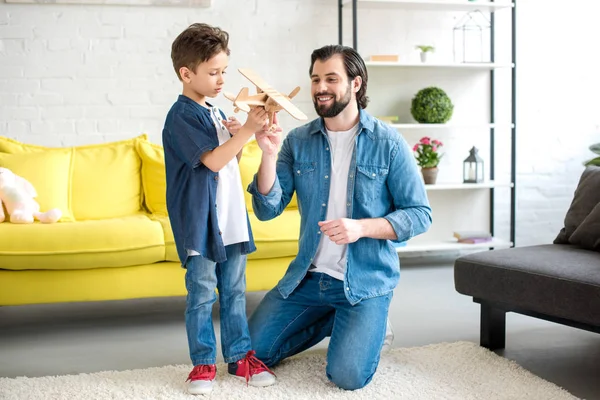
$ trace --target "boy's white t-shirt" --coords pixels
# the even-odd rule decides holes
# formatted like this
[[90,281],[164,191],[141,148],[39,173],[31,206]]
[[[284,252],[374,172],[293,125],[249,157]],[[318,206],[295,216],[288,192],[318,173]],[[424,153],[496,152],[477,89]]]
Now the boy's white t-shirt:
[[[347,131],[340,131],[334,132],[327,130],[327,135],[330,143],[331,163],[331,170],[329,196],[326,215],[326,220],[332,220],[347,217],[347,186],[349,175],[349,171],[354,151],[355,139],[358,132],[358,124]],[[318,247],[312,263],[316,268],[311,268],[308,272],[321,272],[327,274],[336,279],[343,281],[347,263],[347,244],[339,245],[334,242],[326,235],[321,233]]]
[[[240,172],[237,157],[233,157],[219,172],[216,201],[218,222],[224,246],[249,241],[246,210]],[[211,116],[216,128],[220,146],[231,138],[229,132],[222,122],[222,116],[218,107],[209,107]],[[196,251],[188,249],[188,255],[200,255]]]

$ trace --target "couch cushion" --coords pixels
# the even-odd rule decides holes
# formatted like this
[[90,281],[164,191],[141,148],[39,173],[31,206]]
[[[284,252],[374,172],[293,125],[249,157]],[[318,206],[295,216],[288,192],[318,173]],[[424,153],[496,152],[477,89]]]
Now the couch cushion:
[[0,248],[1,268],[14,270],[37,269],[80,269],[106,267],[118,267],[148,264],[165,260],[164,234],[160,223],[152,220],[144,215],[139,214],[131,216],[111,219],[81,221],[70,223],[17,225],[5,222],[0,224]]
[[72,192],[73,209],[76,220],[101,219],[131,215],[141,210],[142,205],[141,184],[141,160],[135,148],[136,141],[145,137],[145,136],[117,142],[78,147],[74,153]]
[[591,251],[570,245],[539,245],[481,252],[461,257],[456,260],[454,266],[455,287],[458,292],[476,298],[499,302],[524,309],[594,325],[600,325],[600,253]]
[[300,227],[300,218],[298,210],[290,209],[285,209],[281,215],[274,219],[269,221],[259,221],[253,213],[249,212],[249,217],[256,246],[257,251],[249,255],[247,259],[266,259],[292,256],[296,256],[298,251],[298,243]]
[[160,223],[163,231],[165,247],[165,261],[180,262],[175,244],[174,237],[171,227],[169,218],[167,216],[163,216],[154,214],[150,216],[150,218]]
[[[298,251],[298,242],[300,222],[300,218],[297,210],[285,210],[280,216],[273,220],[269,221],[259,221],[253,213],[249,211],[249,219],[251,224],[257,250],[249,255],[247,259],[267,259],[285,257],[296,256]],[[166,261],[180,262],[178,256],[174,239],[169,219],[158,215],[154,215],[150,218],[159,222],[164,230],[165,252],[165,257]]]
[[[241,176],[242,184],[244,191],[245,201],[248,211],[253,211],[252,204],[252,195],[247,190],[248,186],[252,183],[253,179],[259,168],[262,156],[262,151],[258,145],[257,141],[253,139],[244,146],[242,157],[239,164]],[[297,202],[296,195],[295,192],[286,209],[297,209]]]
[[144,204],[149,211],[154,214],[165,216],[167,215],[166,196],[166,176],[164,156],[164,149],[163,147],[144,140],[138,140],[136,146],[142,161],[141,170],[141,175],[144,198]]
[[[589,166],[584,171],[581,176],[573,198],[572,202],[564,220],[564,226],[554,241],[555,244],[566,244],[571,243],[570,239],[573,234],[592,211],[600,202],[600,167],[594,166]],[[588,232],[593,235],[595,239],[600,240],[600,231]],[[576,244],[584,244],[581,240],[576,240]],[[588,233],[586,229],[585,232],[579,234]]]
[[[141,160],[135,148],[135,143],[139,140],[147,140],[147,135],[143,134],[127,140],[67,148],[73,150],[71,190],[71,207],[75,219],[80,220],[110,218],[130,215],[139,211],[142,207],[141,184]],[[65,148],[56,148],[27,144],[5,137],[0,137],[0,151],[10,153],[29,153],[53,151],[64,151]]]
[[71,209],[70,188],[70,180],[72,168],[72,152],[69,148],[51,152],[24,153],[18,154],[0,153],[0,166],[9,169],[17,175],[27,180],[35,189],[38,195],[35,199],[40,206],[40,211],[45,212],[53,208],[59,208],[62,213],[61,222],[74,220]]
[[[599,202],[575,230],[569,238],[569,243],[591,250],[600,251],[600,204]],[[600,186],[596,189],[600,191]]]

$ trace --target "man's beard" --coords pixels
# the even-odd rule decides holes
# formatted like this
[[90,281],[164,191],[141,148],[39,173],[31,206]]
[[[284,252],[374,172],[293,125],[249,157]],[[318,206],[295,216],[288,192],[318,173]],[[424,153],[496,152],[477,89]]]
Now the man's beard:
[[[327,118],[331,118],[335,117],[339,114],[344,110],[351,100],[351,87],[349,84],[347,90],[342,99],[338,101],[335,96],[329,93],[324,93],[322,92],[317,94],[313,97],[313,101],[315,110],[320,117]],[[329,95],[333,96],[333,103],[329,106],[323,105],[319,106],[317,98],[324,95]]]

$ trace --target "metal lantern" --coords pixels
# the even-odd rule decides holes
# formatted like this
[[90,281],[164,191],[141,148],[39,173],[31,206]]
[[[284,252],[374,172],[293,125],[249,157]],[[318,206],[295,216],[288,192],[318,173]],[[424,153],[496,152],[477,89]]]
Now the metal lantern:
[[491,24],[488,18],[479,10],[475,10],[470,12],[463,16],[455,26],[453,32],[453,45],[454,61],[463,63],[476,62],[489,62],[490,47],[489,46],[491,38]]
[[475,146],[470,151],[470,155],[464,160],[463,167],[463,183],[478,183],[483,182],[483,161],[478,154],[478,150]]

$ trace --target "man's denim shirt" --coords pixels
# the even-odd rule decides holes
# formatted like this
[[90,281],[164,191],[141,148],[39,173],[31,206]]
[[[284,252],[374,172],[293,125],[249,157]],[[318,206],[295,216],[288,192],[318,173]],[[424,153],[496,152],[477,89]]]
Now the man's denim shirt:
[[[348,178],[347,193],[347,217],[354,219],[383,217],[390,222],[397,236],[397,242],[403,242],[426,231],[431,226],[431,211],[423,182],[418,171],[415,159],[405,140],[395,129],[361,110],[359,128]],[[256,177],[247,189],[253,196],[253,208],[258,220],[270,220],[281,214],[296,192],[301,221],[298,253],[277,286],[283,297],[287,298],[306,275],[317,250],[321,233],[317,222],[325,220],[329,194],[331,170],[330,146],[322,119],[318,119],[291,131],[284,140],[278,156],[275,183],[266,197],[258,192]],[[353,305],[364,299],[383,295],[393,290],[398,283],[400,273],[399,258],[390,240],[363,238],[348,245],[347,262],[344,284],[347,299]]]

